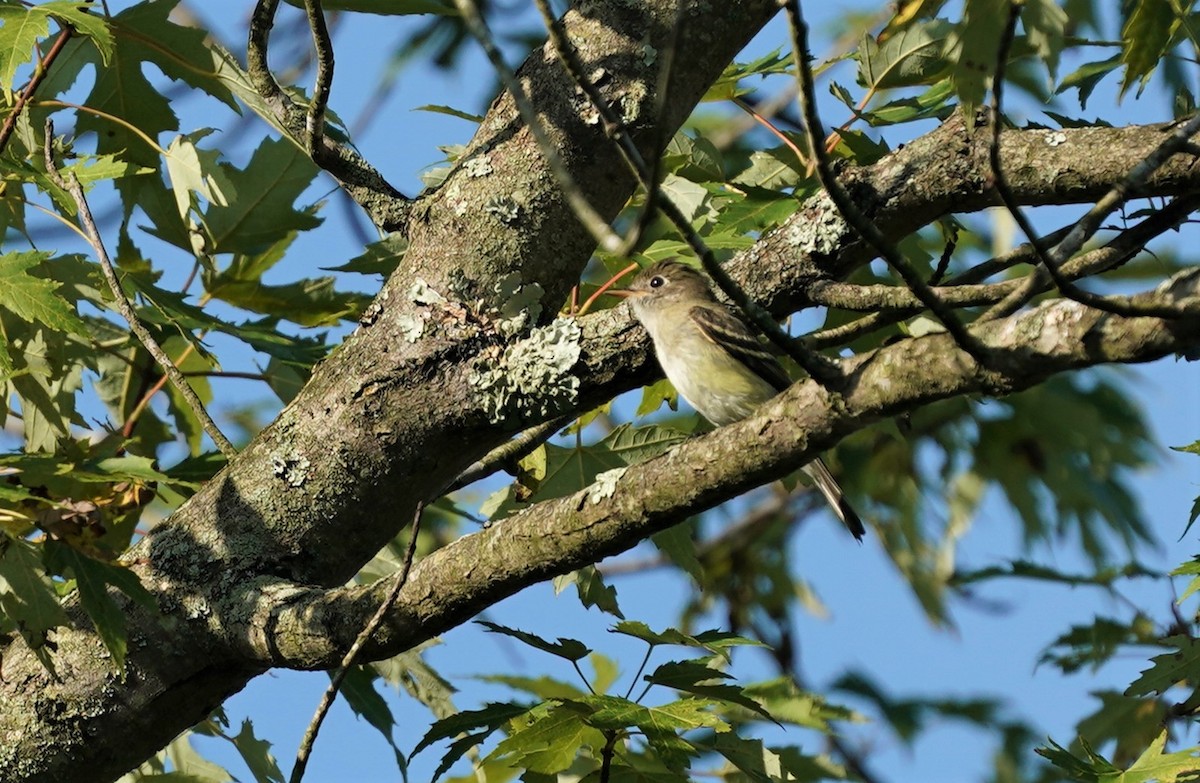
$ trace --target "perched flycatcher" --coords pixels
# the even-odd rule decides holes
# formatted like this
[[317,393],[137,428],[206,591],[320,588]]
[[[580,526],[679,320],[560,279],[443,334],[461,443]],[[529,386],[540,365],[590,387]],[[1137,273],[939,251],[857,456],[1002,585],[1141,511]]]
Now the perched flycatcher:
[[[651,336],[660,365],[669,380],[694,409],[715,425],[722,426],[747,417],[761,404],[791,385],[791,380],[776,359],[760,343],[755,333],[716,299],[705,274],[677,261],[663,260],[645,269],[635,278],[627,293],[633,312]],[[803,467],[848,530],[860,541],[865,533],[863,523],[847,501],[841,489],[820,457]]]

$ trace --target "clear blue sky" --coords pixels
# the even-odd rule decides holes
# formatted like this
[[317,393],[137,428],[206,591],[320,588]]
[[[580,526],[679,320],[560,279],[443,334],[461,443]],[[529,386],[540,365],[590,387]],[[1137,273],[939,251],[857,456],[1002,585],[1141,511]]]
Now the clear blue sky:
[[[1001,699],[1061,743],[1071,741],[1073,723],[1096,705],[1088,693],[1103,688],[1122,689],[1145,664],[1144,658],[1125,658],[1098,671],[1065,677],[1050,667],[1034,667],[1041,649],[1071,624],[1088,623],[1094,614],[1128,615],[1128,606],[1097,590],[1063,588],[1010,580],[983,587],[982,597],[1005,605],[1006,611],[995,614],[956,604],[954,632],[930,626],[876,540],[857,546],[831,522],[807,525],[795,539],[796,561],[832,611],[825,621],[796,611],[805,672],[815,685],[853,668],[869,672],[895,695],[989,696]],[[414,62],[368,132],[355,139],[365,157],[409,195],[419,190],[418,172],[442,158],[436,146],[467,142],[475,126],[462,120],[412,109],[423,104],[449,104],[471,112],[484,109],[493,80],[481,56],[472,49],[457,73],[441,73]],[[991,748],[976,731],[948,724],[929,732],[912,749],[901,746],[881,725],[853,726],[851,733],[871,748],[867,761],[887,779],[953,783],[980,777],[989,769]],[[236,730],[243,716],[253,719],[257,735],[272,742],[284,773],[327,680],[326,675],[274,672],[258,679],[225,705]],[[469,709],[506,692],[469,679],[502,666],[527,674],[572,675],[559,661],[521,650],[470,625],[451,631],[428,660],[460,690],[457,706]],[[555,598],[549,585],[538,585],[494,608],[488,618],[547,636],[573,636],[620,660],[628,678],[642,649],[605,632],[612,619],[581,608],[570,593]],[[1136,487],[1163,547],[1142,557],[1146,564],[1168,570],[1195,552],[1195,535],[1178,542],[1193,497],[1200,493],[1200,459],[1163,450],[1160,468],[1139,478]],[[413,25],[401,19],[363,17],[347,21],[337,36],[337,73],[331,107],[352,124],[363,110],[384,56]],[[387,744],[339,701],[321,735],[306,779],[310,781],[383,781],[399,779]],[[1132,386],[1163,445],[1180,445],[1200,437],[1200,367],[1167,360],[1134,372]],[[276,272],[279,280],[339,264],[361,251],[335,197],[322,211],[326,221]],[[669,624],[691,586],[673,575],[647,574],[615,581],[627,616],[659,627]],[[993,497],[961,545],[961,563],[981,567],[1021,555],[1010,512]],[[212,0],[194,5],[235,51],[242,52],[248,0]],[[411,750],[432,719],[421,705],[393,694],[388,698],[397,720],[398,746]],[[1121,587],[1123,596],[1162,618],[1172,597],[1162,583],[1135,582]],[[807,3],[816,33],[813,48],[818,55],[829,51],[829,8],[851,4]],[[185,133],[213,122],[214,102],[179,101]],[[245,381],[227,381],[218,388],[217,399],[242,402],[270,395]],[[220,743],[206,740],[197,746],[244,780],[250,777],[235,756]],[[1126,105],[1128,122],[1169,118],[1168,108],[1153,102]],[[768,672],[762,661],[752,653],[737,658],[735,672],[748,680]],[[412,780],[427,780],[441,754],[437,747],[414,760]],[[1086,567],[1042,546],[1036,557],[1066,569]],[[776,25],[751,47],[758,54],[786,40]],[[794,739],[812,751],[822,745],[818,735],[798,733]],[[824,107],[826,123],[841,122],[845,114],[832,104]],[[324,177],[310,192],[313,201],[332,190]],[[256,142],[265,126],[252,121],[243,132]],[[369,290],[374,280],[352,277],[345,285]],[[237,354],[223,354],[227,369],[240,369]],[[231,143],[244,156],[248,144],[217,138],[216,145]],[[877,10],[883,2],[857,2],[855,7]],[[1096,95],[1095,107],[1104,112],[1104,96]],[[285,6],[280,13],[295,19],[296,11]]]

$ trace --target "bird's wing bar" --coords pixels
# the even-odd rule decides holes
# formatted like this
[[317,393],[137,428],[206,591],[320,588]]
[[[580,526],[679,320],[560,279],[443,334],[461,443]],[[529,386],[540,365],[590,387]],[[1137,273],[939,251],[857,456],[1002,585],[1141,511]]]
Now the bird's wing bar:
[[695,306],[691,309],[689,315],[705,337],[730,353],[778,390],[782,391],[791,385],[791,380],[776,359],[760,342],[756,334],[740,319],[722,307]]

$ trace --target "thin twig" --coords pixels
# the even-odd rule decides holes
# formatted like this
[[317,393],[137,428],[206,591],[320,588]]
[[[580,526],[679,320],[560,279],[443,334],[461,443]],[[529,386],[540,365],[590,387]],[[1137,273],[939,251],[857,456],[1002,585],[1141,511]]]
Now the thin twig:
[[316,160],[323,152],[324,131],[326,110],[329,102],[334,71],[334,54],[331,39],[322,8],[321,0],[305,0],[305,8],[312,34],[316,58],[316,78],[306,117],[306,140],[309,154]]
[[935,286],[942,282],[947,272],[959,239],[957,224],[951,224],[950,229],[951,233],[947,240],[935,269],[929,280],[930,286]]
[[810,160],[796,144],[785,134],[774,125],[769,119],[758,114],[754,107],[741,98],[733,98],[732,102],[779,139],[796,157],[800,166],[807,168],[810,164]]
[[[874,312],[853,322],[813,333],[806,337],[810,344],[822,348],[843,345],[877,330],[905,320],[920,313],[923,309],[911,294],[905,299],[906,290],[888,286],[870,305],[868,297],[879,286],[863,286],[860,291],[850,291],[849,284],[822,283],[814,286],[807,294],[814,303],[845,308],[854,302],[840,302],[838,296],[843,293],[858,298],[857,303]],[[1070,280],[1082,279],[1109,271],[1125,263],[1143,249],[1148,242],[1182,224],[1200,207],[1200,196],[1185,196],[1173,200],[1138,223],[1117,235],[1104,246],[1073,258],[1062,267],[1062,274]],[[1005,268],[1030,259],[1032,248],[1026,244],[952,279],[934,291],[948,302],[960,306],[1003,303],[1029,285],[1028,276],[987,285],[968,284],[960,281],[979,278],[972,273],[983,266]],[[1040,293],[1052,288],[1052,281],[1044,274],[1033,293]],[[980,319],[990,320],[986,313]]]
[[467,28],[480,44],[496,72],[513,99],[514,103],[575,215],[601,248],[609,252],[618,252],[624,243],[611,228],[608,223],[593,207],[574,179],[545,130],[523,87],[495,45],[489,29],[479,13],[473,0],[455,0],[455,4]]
[[425,501],[418,502],[412,521],[409,544],[401,568],[393,578],[394,582],[387,595],[367,624],[360,632],[342,660],[341,664],[331,677],[330,685],[326,689],[300,744],[288,783],[301,783],[319,730],[344,680],[365,644],[379,627],[398,598],[400,592],[406,583],[413,563]]
[[[656,193],[655,204],[676,228],[700,260],[705,270],[718,286],[756,326],[769,339],[795,361],[817,382],[827,386],[837,385],[844,379],[837,363],[809,349],[786,333],[769,313],[746,294],[717,261],[714,254],[672,200],[650,186],[651,172],[623,120],[588,76],[576,50],[557,25],[551,24],[548,31],[561,63],[572,79],[585,94],[606,124],[606,128],[628,166],[647,193]],[[468,0],[456,0],[459,5],[465,4]]]
[[601,751],[601,768],[599,772],[599,783],[609,783],[612,763],[615,750],[615,746],[618,739],[618,731],[614,729],[606,732],[606,742]]
[[1147,305],[1130,301],[1125,297],[1109,297],[1081,289],[1061,273],[1061,267],[1099,228],[1103,220],[1125,201],[1171,156],[1182,149],[1200,129],[1200,113],[1179,127],[1125,177],[1111,188],[1075,225],[1065,238],[1052,249],[1048,249],[1022,210],[1010,188],[1002,167],[1000,138],[1001,134],[1004,79],[1008,54],[1022,6],[1010,0],[1008,19],[1000,42],[992,90],[992,135],[989,147],[989,157],[994,189],[1034,248],[1041,265],[1038,271],[1028,277],[1024,288],[983,315],[984,320],[1002,317],[1016,311],[1041,289],[1048,277],[1065,297],[1094,308],[1128,317],[1145,316],[1177,318],[1186,314],[1190,308],[1167,305]]
[[586,299],[582,305],[572,311],[577,317],[586,314],[597,299],[606,293],[625,276],[640,268],[636,262],[632,262],[620,271],[611,277]]
[[834,175],[828,155],[822,143],[822,125],[816,105],[814,83],[807,40],[808,32],[798,0],[784,0],[793,39],[793,54],[798,72],[800,101],[810,148],[815,160],[817,173],[823,187],[844,220],[865,242],[894,269],[918,298],[942,323],[958,345],[981,365],[986,367],[988,363],[987,351],[981,342],[967,330],[954,311],[934,295],[929,287],[869,218],[862,213]]
[[258,0],[252,12],[248,32],[247,55],[247,72],[256,91],[270,103],[280,102],[286,104],[292,104],[291,98],[286,95],[272,73],[268,63],[269,39],[280,0]]
[[459,474],[444,492],[451,492],[464,487],[494,473],[499,470],[505,469],[530,454],[570,420],[572,416],[562,416],[527,429],[519,433],[511,439],[490,451]]
[[28,83],[18,97],[0,129],[0,153],[4,150],[14,131],[16,123],[30,99],[48,75],[51,66],[64,49],[73,32],[72,28],[64,23],[57,37],[45,56],[41,59]]
[[104,276],[114,297],[114,304],[131,329],[172,382],[200,421],[204,430],[228,459],[235,456],[237,451],[212,420],[199,397],[153,336],[139,320],[119,281],[95,223],[83,189],[78,179],[71,172],[65,177],[60,173],[54,160],[52,148],[54,130],[52,121],[47,118],[45,126],[45,141],[44,156],[48,175],[59,186],[71,194],[75,202],[83,230],[96,254]]

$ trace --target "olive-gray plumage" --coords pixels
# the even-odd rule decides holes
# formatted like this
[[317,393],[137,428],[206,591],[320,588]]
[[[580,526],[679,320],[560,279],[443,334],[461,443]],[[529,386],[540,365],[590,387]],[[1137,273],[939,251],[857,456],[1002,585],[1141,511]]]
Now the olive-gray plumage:
[[[650,333],[659,363],[669,380],[694,409],[715,425],[722,426],[748,417],[757,407],[791,385],[791,380],[773,355],[764,348],[753,331],[714,297],[707,275],[677,261],[665,259],[641,271],[628,290],[630,304],[636,317]],[[803,467],[843,523],[859,541],[866,530],[820,457]]]

